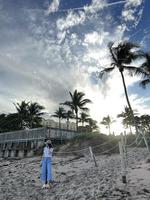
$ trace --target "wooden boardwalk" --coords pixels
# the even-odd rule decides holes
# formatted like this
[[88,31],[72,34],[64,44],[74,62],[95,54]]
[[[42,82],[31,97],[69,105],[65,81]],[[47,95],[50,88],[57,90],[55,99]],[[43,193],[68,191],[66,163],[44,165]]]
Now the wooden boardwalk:
[[72,130],[68,130],[56,128],[36,128],[34,129],[25,130],[10,132],[4,133],[0,133],[0,144],[10,142],[19,142],[43,140],[47,139],[58,140],[68,140],[73,138],[79,134],[77,132]]
[[53,143],[62,143],[73,138],[77,136],[78,134],[77,132],[72,130],[68,130],[56,128],[47,128],[41,127],[43,128],[38,128],[26,130],[17,131],[4,133],[0,133],[0,157],[6,157],[4,158],[13,157],[23,157],[27,155],[32,156],[37,150],[42,148],[45,140],[48,139],[52,140]]

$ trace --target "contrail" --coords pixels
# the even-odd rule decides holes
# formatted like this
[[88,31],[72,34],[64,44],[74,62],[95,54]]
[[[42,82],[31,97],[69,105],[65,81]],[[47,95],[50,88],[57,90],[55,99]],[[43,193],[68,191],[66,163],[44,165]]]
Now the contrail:
[[[63,9],[55,11],[56,12],[64,12],[78,10],[85,10],[85,5],[84,7],[80,7],[67,9]],[[119,2],[109,3],[105,5],[104,6],[103,8],[112,6],[120,4],[123,4],[127,2],[125,1],[117,1]]]
[[107,7],[119,4],[123,4],[127,2],[128,1],[117,1],[119,2],[110,3],[105,6]]
[[[58,13],[70,11],[81,10],[85,10],[86,7],[84,6],[82,7],[73,8],[67,9],[63,9],[55,11],[50,12],[49,14],[56,13]],[[127,2],[125,1],[119,1],[117,2],[109,3],[103,6],[105,7],[102,8],[108,7],[115,6],[113,5],[123,4]],[[33,10],[32,11],[42,12],[45,10],[43,9],[25,9],[27,8],[23,9],[24,10],[31,10],[29,11]],[[90,7],[90,6],[91,5],[87,6]]]

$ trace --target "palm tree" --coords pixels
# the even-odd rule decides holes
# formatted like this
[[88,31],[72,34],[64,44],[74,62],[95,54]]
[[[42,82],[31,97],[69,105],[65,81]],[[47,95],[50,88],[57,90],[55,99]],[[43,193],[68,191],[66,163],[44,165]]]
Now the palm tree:
[[27,102],[23,101],[19,104],[19,103],[14,104],[17,111],[19,119],[20,119],[20,128],[23,129],[27,126],[28,122],[27,124],[28,120],[28,108],[29,102],[25,103]]
[[1,125],[1,122],[0,124],[1,129],[2,127],[3,132],[13,131],[20,130],[21,119],[18,117],[18,113],[11,113],[7,115],[6,114],[4,120]]
[[64,114],[65,119],[66,117],[67,123],[67,131],[69,128],[69,120],[74,118],[75,117],[72,111],[73,110],[69,110],[65,113]]
[[28,107],[29,121],[29,127],[31,128],[39,126],[42,119],[41,117],[44,113],[45,112],[40,112],[45,108],[37,103],[38,102],[32,103],[32,101],[29,105],[28,103]]
[[146,61],[141,65],[141,70],[142,68],[145,72],[145,79],[140,82],[140,85],[144,88],[146,88],[147,85],[150,84],[150,53],[146,53],[145,56]]
[[[143,74],[143,70],[140,68],[133,66],[130,65],[132,62],[133,61],[142,56],[144,55],[139,50],[139,46],[136,44],[129,42],[123,42],[118,45],[119,46],[114,47],[114,43],[109,43],[109,45],[108,46],[112,61],[111,66],[112,67],[106,68],[100,72],[99,76],[100,76],[101,79],[105,73],[108,73],[112,71],[116,68],[119,70],[122,80],[125,94],[128,106],[132,114],[133,120],[134,118],[133,111],[128,97],[127,88],[125,83],[124,72],[125,70],[129,72],[130,75],[137,74]],[[136,132],[137,132],[137,128],[135,123]]]
[[62,143],[63,137],[62,139],[63,135],[62,137],[61,124],[61,119],[65,118],[65,114],[66,112],[64,108],[63,107],[59,107],[57,111],[56,109],[54,116],[53,114],[52,117],[57,117],[59,120],[59,125],[60,137],[61,145]]
[[140,117],[141,125],[146,131],[146,132],[150,134],[150,115],[143,115],[141,116]]
[[[118,118],[122,118],[123,119],[122,124],[123,124],[125,128],[129,128],[130,129],[130,133],[132,133],[131,125],[132,126],[134,126],[134,123],[132,114],[130,110],[127,106],[125,106],[124,111],[125,112],[121,112],[123,113],[117,115]],[[134,116],[136,114],[138,114],[134,112]]]
[[71,99],[71,101],[67,101],[63,103],[63,105],[67,105],[68,106],[75,112],[76,120],[76,128],[78,131],[78,113],[79,109],[84,111],[88,111],[89,110],[87,107],[83,107],[88,103],[91,103],[91,100],[84,98],[85,94],[82,92],[78,92],[76,89],[73,94],[70,92],[69,92]]
[[6,122],[7,116],[7,115],[3,113],[1,113],[0,116],[0,133],[3,132],[5,132],[5,124],[7,121]]
[[83,127],[85,122],[88,122],[89,118],[89,115],[84,112],[81,112],[80,115],[79,122],[83,123],[82,124]]
[[97,131],[98,130],[97,121],[92,119],[93,118],[88,118],[89,127],[90,127],[92,133],[94,129],[95,130]]
[[115,122],[115,120],[112,120],[109,115],[107,117],[103,117],[103,119],[100,123],[104,125],[105,125],[105,126],[109,131],[109,135],[111,135],[111,129],[110,128],[111,124]]
[[58,110],[57,109],[54,113],[56,114],[52,115],[52,117],[55,117],[59,119],[59,129],[61,129],[61,119],[65,118],[65,113],[66,113],[64,108],[63,107],[59,107]]
[[45,113],[41,112],[44,108],[44,107],[40,105],[36,102],[35,103],[22,101],[19,105],[19,103],[14,104],[18,114],[18,116],[20,120],[20,128],[23,129],[26,127],[31,128],[35,127],[39,127],[40,125],[40,123],[42,119],[41,116]]

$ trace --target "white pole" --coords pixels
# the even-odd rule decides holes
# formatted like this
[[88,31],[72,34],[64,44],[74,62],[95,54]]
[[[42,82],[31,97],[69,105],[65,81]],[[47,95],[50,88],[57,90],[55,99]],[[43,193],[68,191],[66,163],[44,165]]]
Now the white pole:
[[95,164],[95,167],[98,167],[95,156],[93,153],[92,148],[90,145],[89,149],[91,156],[91,157],[93,160]]
[[126,169],[124,156],[122,143],[119,141],[119,149],[121,158],[121,162],[122,174],[122,181],[123,183],[127,183],[126,178]]

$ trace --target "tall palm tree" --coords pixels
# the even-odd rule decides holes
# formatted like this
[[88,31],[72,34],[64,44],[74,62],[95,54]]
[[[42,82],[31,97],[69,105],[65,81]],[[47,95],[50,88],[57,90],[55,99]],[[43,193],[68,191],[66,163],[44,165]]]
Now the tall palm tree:
[[20,128],[23,129],[27,126],[28,116],[28,108],[29,102],[22,101],[21,103],[15,103],[17,104],[14,103],[16,109],[18,114],[18,116],[20,120]]
[[105,126],[109,131],[109,135],[111,135],[111,127],[110,129],[111,124],[115,122],[115,120],[112,120],[109,115],[107,117],[103,117],[103,119],[100,123],[104,125],[105,125]]
[[87,123],[89,119],[89,115],[87,113],[83,112],[80,113],[79,122],[81,122],[83,127],[84,125],[84,124],[86,121]]
[[[142,56],[144,54],[139,51],[139,45],[129,42],[123,42],[118,45],[119,46],[114,47],[114,43],[109,43],[108,47],[109,49],[110,55],[112,60],[111,67],[107,68],[106,68],[100,72],[99,76],[100,76],[101,79],[105,73],[108,73],[112,71],[116,68],[119,70],[122,80],[124,89],[125,95],[127,102],[129,108],[132,114],[133,118],[134,118],[133,112],[129,99],[127,91],[127,89],[124,76],[124,72],[125,70],[129,72],[130,75],[137,74],[143,74],[143,70],[140,68],[133,66],[130,65],[132,62],[133,61]],[[135,124],[136,132],[138,131]]]
[[41,111],[45,108],[37,103],[38,102],[32,103],[32,101],[29,105],[28,103],[28,107],[29,121],[29,126],[30,128],[37,127],[39,124],[40,126],[40,123],[42,119],[42,118],[41,116],[45,113]]
[[61,129],[61,119],[65,118],[65,114],[66,112],[64,108],[63,107],[59,107],[58,110],[57,109],[54,113],[56,114],[52,115],[52,117],[55,117],[59,119],[59,129]]
[[89,109],[86,107],[84,106],[88,103],[91,103],[91,100],[84,98],[85,94],[83,92],[79,92],[76,90],[75,89],[74,93],[69,92],[71,99],[71,101],[67,101],[63,103],[63,105],[67,105],[68,106],[75,112],[76,120],[76,128],[78,131],[78,115],[79,109],[84,111],[88,111]]
[[144,80],[141,81],[140,84],[143,88],[146,88],[147,85],[150,84],[150,53],[146,53],[145,56],[146,61],[141,65],[141,67],[145,72],[146,73],[145,76]]

